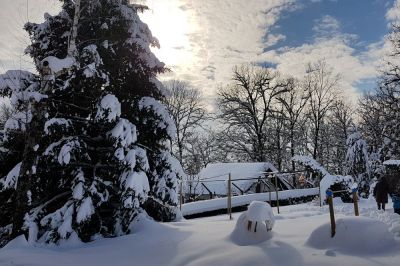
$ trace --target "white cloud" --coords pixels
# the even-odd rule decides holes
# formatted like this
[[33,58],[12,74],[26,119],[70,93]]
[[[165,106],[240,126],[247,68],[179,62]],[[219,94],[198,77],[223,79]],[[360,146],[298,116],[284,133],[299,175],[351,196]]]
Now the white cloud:
[[[277,69],[283,73],[292,75],[298,78],[302,78],[306,72],[306,65],[321,60],[325,60],[329,66],[333,68],[333,71],[340,74],[342,78],[341,84],[346,94],[354,98],[357,96],[356,87],[359,82],[370,79],[375,79],[377,73],[376,69],[377,59],[375,56],[371,56],[369,51],[360,54],[356,54],[356,50],[350,46],[347,39],[342,36],[338,35],[331,38],[322,39],[318,39],[314,42],[296,47],[288,47],[275,51],[271,51],[264,54],[266,60],[277,64]],[[375,46],[370,49],[376,48]]]
[[387,22],[394,23],[392,22],[396,23],[400,22],[400,0],[395,0],[393,6],[390,8],[388,10],[386,14],[386,19],[389,21]]
[[[281,34],[270,34],[271,29],[279,19],[282,12],[299,8],[298,0],[252,0],[251,2],[240,0],[136,0],[147,5],[151,8],[142,17],[149,26],[155,36],[159,38],[161,45],[161,50],[154,50],[156,54],[173,71],[163,78],[175,78],[186,79],[203,90],[210,96],[214,96],[215,91],[219,84],[226,84],[231,78],[232,68],[236,65],[259,60],[265,48],[275,45],[286,37]],[[28,35],[21,29],[26,20],[26,0],[2,0],[2,5],[0,12],[0,72],[10,68],[19,68],[19,59],[29,42]],[[36,22],[43,21],[43,13],[47,11],[53,13],[59,9],[59,2],[52,0],[29,0],[29,20]],[[23,69],[33,70],[30,58],[26,56],[21,59]]]
[[[168,50],[170,47],[163,45],[169,42],[169,36],[159,38],[161,45],[160,51],[154,51],[174,72],[170,73],[168,78],[174,78],[187,79],[210,95],[214,95],[216,87],[221,83],[226,84],[231,78],[232,68],[236,65],[248,62],[259,61],[264,49],[277,43],[286,37],[280,34],[267,34],[277,21],[284,10],[292,10],[298,8],[295,0],[254,0],[250,1],[236,0],[157,0],[146,0],[155,16],[145,15],[144,18],[155,36],[160,36],[166,31],[179,31],[185,33],[184,49],[175,52],[175,57],[171,58],[170,53],[164,53],[163,49]],[[178,14],[190,26],[184,31],[179,27],[172,27]],[[176,14],[168,20],[168,14],[162,15],[163,11],[160,7],[160,3],[169,2],[168,12]],[[184,54],[183,64],[175,64],[176,59]],[[178,12],[175,7],[179,7],[182,12]],[[155,17],[157,12],[159,16]]]
[[266,39],[265,45],[266,47],[270,47],[278,43],[279,41],[287,39],[285,38],[287,37],[281,34],[268,34],[267,37],[267,41]]
[[341,26],[339,21],[335,18],[329,15],[325,15],[321,18],[316,20],[313,29],[317,34],[324,35],[332,33],[335,33],[339,31]]
[[378,42],[369,44],[363,52],[359,52],[355,47],[358,36],[341,32],[341,24],[335,17],[325,15],[320,19],[316,20],[313,29],[316,34],[313,41],[301,45],[296,47],[286,47],[267,52],[263,55],[265,60],[276,64],[278,70],[286,74],[289,74],[299,78],[304,77],[307,64],[321,60],[325,60],[329,66],[331,66],[336,73],[340,74],[342,78],[341,85],[345,92],[353,101],[357,99],[359,92],[357,88],[363,81],[374,81],[379,73],[378,70],[382,65],[382,59],[388,52],[390,45],[385,38]]
[[[264,53],[266,48],[276,45],[287,37],[278,33],[271,33],[284,11],[289,11],[303,7],[299,0],[254,0],[250,1],[238,0],[137,0],[148,5],[151,10],[144,14],[143,18],[148,24],[154,35],[160,39],[161,49],[155,52],[167,65],[173,71],[164,77],[185,79],[202,89],[208,96],[213,97],[218,86],[229,82],[233,66],[248,62],[259,62],[272,61],[281,71],[298,76],[304,74],[305,64],[323,58],[342,74],[346,88],[353,93],[358,83],[364,79],[373,78],[376,74],[376,68],[384,54],[388,51],[390,44],[384,40],[369,45],[364,53],[360,53],[354,48],[357,36],[341,32],[341,23],[334,17],[326,15],[315,21],[313,29],[315,33],[313,41],[294,47],[286,47]],[[2,0],[0,12],[0,72],[10,68],[19,68],[19,58],[29,41],[22,27],[26,20],[26,0]],[[29,20],[38,22],[42,20],[44,11],[57,11],[60,2],[52,0],[30,0]],[[395,4],[388,11],[386,15],[389,23],[400,19],[399,4],[400,0],[396,0]],[[28,63],[30,59],[24,56],[21,61],[22,68],[28,69],[33,66]]]

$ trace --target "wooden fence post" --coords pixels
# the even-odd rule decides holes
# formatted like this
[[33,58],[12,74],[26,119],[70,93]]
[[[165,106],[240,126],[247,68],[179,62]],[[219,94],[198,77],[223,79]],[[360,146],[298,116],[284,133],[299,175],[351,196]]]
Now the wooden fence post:
[[271,207],[272,205],[271,192],[271,187],[269,190],[269,203]]
[[229,172],[228,185],[228,198],[227,207],[229,215],[230,220],[232,220],[232,212],[231,195],[231,175]]
[[355,216],[359,216],[358,198],[358,194],[357,193],[358,189],[357,188],[353,188],[352,191],[353,195],[353,199],[354,207]]
[[278,186],[277,175],[275,175],[275,184],[276,198],[277,208],[278,214],[280,213],[279,206],[279,199],[278,190]]
[[320,207],[322,207],[322,198],[321,191],[321,187],[320,180],[318,185],[319,191],[319,197]]
[[333,194],[332,190],[328,189],[326,192],[327,197],[327,201],[329,205],[330,218],[331,226],[331,237],[333,238],[336,232],[336,224],[334,215],[333,200]]

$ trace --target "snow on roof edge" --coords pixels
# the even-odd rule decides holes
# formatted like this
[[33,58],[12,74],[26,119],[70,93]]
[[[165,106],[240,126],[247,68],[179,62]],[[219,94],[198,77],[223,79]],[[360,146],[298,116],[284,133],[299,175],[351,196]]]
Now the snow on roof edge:
[[385,165],[396,165],[400,166],[400,160],[387,160],[382,163]]

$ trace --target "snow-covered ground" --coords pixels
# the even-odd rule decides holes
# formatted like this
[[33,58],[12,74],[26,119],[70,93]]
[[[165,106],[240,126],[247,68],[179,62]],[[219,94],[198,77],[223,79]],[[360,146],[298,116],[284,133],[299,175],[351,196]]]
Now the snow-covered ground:
[[360,205],[361,217],[353,217],[353,204],[344,204],[335,200],[337,227],[336,235],[332,240],[330,233],[329,216],[327,206],[321,207],[311,204],[306,204],[281,207],[281,213],[277,214],[274,208],[276,222],[266,241],[259,243],[248,241],[235,241],[233,234],[240,213],[236,213],[231,221],[226,215],[162,224],[144,220],[138,224],[134,234],[112,239],[102,239],[86,244],[74,242],[64,244],[59,247],[30,247],[22,237],[15,240],[0,250],[0,265],[30,265],[41,266],[54,265],[65,266],[94,265],[92,266],[147,265],[285,265],[291,266],[300,265],[360,265],[364,266],[375,265],[400,265],[400,216],[393,213],[390,202],[387,212],[377,211],[373,200],[363,200]]

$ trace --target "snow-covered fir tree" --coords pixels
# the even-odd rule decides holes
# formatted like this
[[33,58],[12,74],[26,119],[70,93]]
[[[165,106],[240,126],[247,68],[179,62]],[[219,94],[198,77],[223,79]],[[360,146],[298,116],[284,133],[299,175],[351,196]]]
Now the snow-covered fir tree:
[[1,146],[0,193],[0,237],[3,244],[21,233],[29,235],[29,241],[53,242],[77,236],[84,241],[89,241],[98,235],[113,236],[129,233],[131,225],[141,212],[146,212],[158,220],[167,221],[175,219],[178,214],[176,188],[178,179],[183,176],[180,164],[171,156],[168,146],[169,140],[175,136],[175,128],[165,108],[160,102],[163,96],[156,75],[164,71],[164,65],[150,52],[150,46],[158,46],[158,42],[152,35],[148,27],[140,19],[137,13],[145,7],[129,4],[129,0],[64,0],[61,12],[55,16],[45,15],[45,22],[41,24],[28,23],[25,27],[33,41],[26,51],[33,59],[39,75],[19,71],[17,79],[9,76],[11,72],[1,77],[0,88],[1,95],[11,97],[13,106],[18,112],[7,121]]
[[15,111],[4,124],[4,128],[1,133],[0,146],[0,178],[0,213],[0,246],[6,243],[9,239],[12,227],[11,218],[14,213],[16,205],[15,198],[16,195],[15,190],[17,185],[18,177],[20,170],[26,136],[27,123],[31,120],[32,115],[28,107],[29,100],[40,100],[42,94],[35,92],[34,88],[37,84],[38,79],[31,73],[23,71],[12,71],[12,70],[0,75],[0,91],[3,96],[10,97],[11,103]]
[[345,161],[345,174],[353,177],[358,184],[359,189],[361,196],[367,197],[369,192],[369,185],[371,177],[370,172],[370,168],[367,147],[367,145],[360,133],[355,127],[348,130],[350,134],[347,139],[346,143],[347,147],[347,151]]

